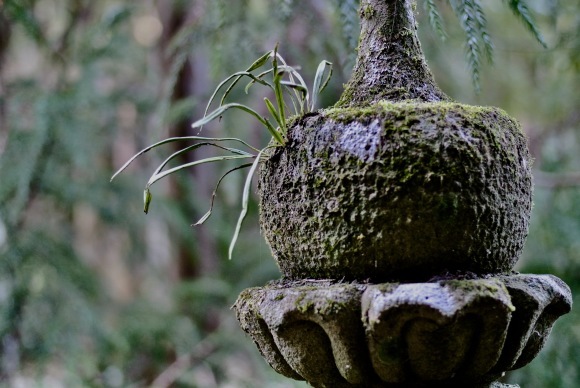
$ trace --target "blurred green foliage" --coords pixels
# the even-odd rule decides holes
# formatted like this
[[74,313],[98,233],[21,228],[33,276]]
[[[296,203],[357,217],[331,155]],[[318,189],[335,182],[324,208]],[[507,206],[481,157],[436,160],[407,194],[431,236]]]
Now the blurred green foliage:
[[[259,285],[280,276],[257,229],[257,203],[253,202],[233,260],[227,261],[227,248],[241,204],[242,176],[229,176],[219,192],[214,217],[203,227],[189,226],[206,211],[216,178],[229,166],[196,169],[173,178],[156,188],[156,202],[147,218],[142,214],[141,193],[146,177],[167,153],[151,152],[119,180],[109,184],[110,174],[135,152],[158,139],[189,133],[189,123],[201,116],[205,102],[220,79],[248,64],[279,41],[281,53],[311,81],[320,59],[335,63],[335,75],[320,105],[333,105],[349,75],[358,31],[356,0],[211,0],[166,0],[154,2],[67,0],[4,0],[0,15],[0,381],[2,385],[145,386],[154,383],[205,387],[304,386],[275,375],[260,357],[250,340],[242,334],[229,308],[242,288]],[[445,28],[446,42],[429,26],[429,12],[418,6],[421,42],[438,83],[452,97],[463,102],[500,106],[522,122],[535,158],[535,203],[530,234],[518,271],[534,273],[553,273],[567,282],[578,296],[580,289],[580,4],[574,0],[529,1],[549,48],[543,49],[501,3],[486,2],[487,30],[495,45],[495,64],[480,68],[481,94],[475,94],[464,47],[465,33],[448,2],[435,2]],[[577,308],[557,322],[545,350],[529,366],[509,374],[505,380],[528,387],[574,387],[580,379],[580,315]],[[235,135],[262,147],[269,139],[241,115],[226,115],[220,125],[206,126],[203,134],[214,136]],[[232,96],[249,104],[260,105],[262,96]]]

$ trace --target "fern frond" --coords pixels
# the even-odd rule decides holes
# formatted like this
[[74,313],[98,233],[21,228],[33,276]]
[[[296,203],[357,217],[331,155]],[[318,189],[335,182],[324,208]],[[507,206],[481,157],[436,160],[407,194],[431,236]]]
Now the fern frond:
[[481,57],[481,48],[480,41],[481,35],[479,27],[479,23],[476,18],[473,2],[473,0],[450,0],[450,3],[454,12],[458,18],[461,26],[466,35],[466,54],[469,67],[471,71],[472,79],[475,88],[479,93],[480,87]]
[[[8,18],[20,24],[29,36],[40,46],[44,48],[49,46],[42,29],[39,20],[36,18],[32,9],[19,1],[11,0],[7,0],[4,5]],[[0,10],[2,7],[2,2],[0,2]]]
[[545,48],[547,48],[547,45],[543,37],[539,31],[536,23],[526,3],[522,0],[504,0],[515,16],[519,18],[524,25],[532,34],[537,41]]
[[470,5],[475,16],[475,18],[483,46],[483,49],[487,59],[490,63],[493,62],[493,55],[494,47],[489,34],[487,27],[487,21],[484,13],[478,0],[473,0]]
[[358,11],[359,7],[359,0],[335,0],[337,6],[339,11],[341,26],[342,24],[342,34],[348,45],[348,52],[352,53],[352,57],[348,59],[354,63],[355,51],[358,41],[358,37],[359,33],[358,29],[359,19]]
[[437,34],[442,41],[445,41],[447,38],[447,34],[443,26],[443,21],[434,0],[425,0],[424,4],[426,12],[427,12],[429,20],[431,27]]

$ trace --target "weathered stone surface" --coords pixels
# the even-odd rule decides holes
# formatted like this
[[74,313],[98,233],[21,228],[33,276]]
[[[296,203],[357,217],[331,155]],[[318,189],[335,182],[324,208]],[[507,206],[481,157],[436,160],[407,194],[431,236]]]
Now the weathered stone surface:
[[520,386],[516,384],[505,384],[497,382],[493,382],[489,387],[490,388],[519,388]]
[[478,279],[436,281],[428,283],[397,283],[371,284],[324,281],[275,282],[264,287],[247,289],[240,296],[234,307],[242,327],[252,338],[265,358],[276,371],[291,378],[305,380],[317,387],[381,386],[386,387],[427,387],[442,383],[447,387],[459,386],[488,387],[506,370],[523,366],[538,353],[556,318],[569,311],[572,299],[569,288],[557,278],[547,275],[503,275]]
[[329,278],[380,282],[398,280],[424,281],[435,275],[449,271],[470,271],[482,274],[509,271],[518,259],[527,236],[531,206],[531,162],[524,135],[516,122],[499,109],[450,103],[382,102],[366,108],[330,109],[297,121],[289,130],[287,145],[276,150],[261,167],[259,184],[262,231],[284,276],[291,279],[312,278]]
[[474,381],[486,376],[499,359],[507,333],[513,307],[508,292],[499,280],[452,280],[438,283],[412,284],[402,284],[393,289],[390,285],[369,286],[362,297],[363,323],[367,333],[367,339],[374,368],[384,382],[401,383],[419,381],[437,381],[454,380]]
[[559,317],[569,312],[572,305],[572,296],[569,287],[560,279],[552,275],[531,275],[522,274],[515,276],[507,276],[502,278],[510,294],[513,304],[518,307],[512,316],[512,323],[509,330],[507,342],[501,358],[496,367],[497,370],[512,370],[521,368],[533,360],[545,344],[554,323]]
[[425,61],[416,32],[417,26],[414,15],[412,2],[403,0],[361,0],[361,31],[356,62],[353,72],[337,105],[342,107],[347,106],[361,106],[382,100],[397,101],[403,100],[438,101],[450,100],[437,86]]
[[242,327],[254,340],[262,354],[276,371],[288,377],[304,379],[313,384],[328,384],[335,387],[345,383],[358,384],[365,382],[372,371],[366,349],[364,331],[361,325],[360,299],[365,286],[357,284],[332,284],[328,282],[307,282],[291,287],[275,284],[267,287],[246,289],[240,296],[234,307]]

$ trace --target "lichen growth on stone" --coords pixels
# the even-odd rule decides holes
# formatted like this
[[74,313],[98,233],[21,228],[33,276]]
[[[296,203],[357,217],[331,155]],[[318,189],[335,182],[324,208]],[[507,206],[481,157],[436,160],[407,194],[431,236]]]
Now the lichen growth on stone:
[[385,280],[394,279],[424,279],[445,271],[464,270],[479,273],[496,273],[510,270],[520,254],[527,233],[531,203],[531,162],[526,146],[526,140],[518,124],[498,108],[479,107],[447,102],[381,101],[373,105],[360,108],[332,108],[296,121],[288,134],[288,145],[276,150],[262,167],[260,175],[261,217],[264,234],[284,275],[290,278],[333,278]]

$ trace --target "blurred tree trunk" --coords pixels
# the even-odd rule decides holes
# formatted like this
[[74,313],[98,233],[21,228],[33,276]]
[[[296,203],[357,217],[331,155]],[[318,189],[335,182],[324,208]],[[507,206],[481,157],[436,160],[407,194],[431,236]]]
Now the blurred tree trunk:
[[0,4],[0,155],[2,154],[7,140],[8,132],[6,109],[6,95],[3,77],[3,65],[10,39],[10,26],[3,10]]
[[[158,3],[158,11],[162,22],[163,30],[158,52],[160,62],[166,79],[171,76],[173,58],[168,58],[166,51],[171,41],[183,28],[196,24],[205,11],[205,5],[198,3],[187,8],[182,2],[171,0],[163,0]],[[212,235],[204,228],[200,228],[190,233],[190,237],[196,239],[196,248],[195,252],[187,248],[189,244],[181,242],[177,250],[177,261],[179,277],[183,279],[189,279],[217,272],[218,267],[216,242]],[[201,62],[190,56],[185,61],[179,70],[173,91],[171,95],[170,104],[177,103],[192,96],[199,89],[196,85],[203,82],[201,78],[197,80],[196,76],[203,72],[197,71]],[[196,181],[194,196],[204,198],[208,198],[210,194],[214,175],[213,166],[207,165],[202,169],[189,170],[190,178]],[[179,204],[183,213],[190,217],[195,215],[197,209],[193,208],[192,203],[188,198],[192,194],[189,188],[172,179],[171,186],[172,194]],[[178,122],[171,124],[169,131],[170,136],[192,136],[190,125],[195,115],[204,113],[198,109],[193,111],[191,116],[180,119]],[[204,151],[197,151],[184,154],[180,163],[187,163],[203,157],[200,153]],[[175,151],[181,148],[179,144],[175,146]]]

